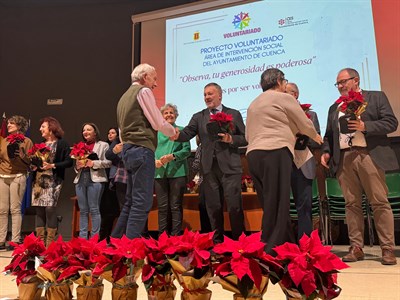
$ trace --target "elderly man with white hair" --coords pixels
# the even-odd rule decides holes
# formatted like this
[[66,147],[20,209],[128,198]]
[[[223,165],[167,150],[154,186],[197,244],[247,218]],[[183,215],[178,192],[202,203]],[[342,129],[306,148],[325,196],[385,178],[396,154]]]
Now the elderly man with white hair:
[[155,68],[147,64],[139,64],[133,71],[131,75],[133,83],[120,99],[117,108],[117,121],[120,132],[120,138],[123,143],[122,159],[128,172],[126,200],[117,223],[112,234],[113,237],[121,237],[124,233],[129,239],[139,237],[144,228],[147,221],[148,214],[152,206],[153,196],[153,189],[155,169],[155,151],[157,144],[157,131],[161,131],[164,135],[169,136],[175,135],[175,128],[163,118],[158,108],[152,91],[157,85],[157,74]]

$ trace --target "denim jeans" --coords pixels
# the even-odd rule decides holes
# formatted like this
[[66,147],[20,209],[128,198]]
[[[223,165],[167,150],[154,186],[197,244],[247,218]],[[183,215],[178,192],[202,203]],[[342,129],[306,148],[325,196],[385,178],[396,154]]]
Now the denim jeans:
[[101,198],[104,188],[104,183],[98,182],[92,182],[89,171],[83,170],[81,174],[78,182],[76,185],[76,194],[78,199],[78,203],[80,211],[80,230],[79,237],[87,239],[88,237],[88,217],[90,212],[91,218],[92,228],[91,233],[91,237],[99,233],[101,221],[100,208],[100,202]]
[[153,200],[153,192],[155,169],[155,159],[154,152],[147,148],[131,144],[124,144],[122,154],[122,158],[125,167],[128,173],[126,199],[116,225],[111,236],[119,238],[124,234],[131,239],[142,236],[141,234],[146,225],[148,214],[152,206]]

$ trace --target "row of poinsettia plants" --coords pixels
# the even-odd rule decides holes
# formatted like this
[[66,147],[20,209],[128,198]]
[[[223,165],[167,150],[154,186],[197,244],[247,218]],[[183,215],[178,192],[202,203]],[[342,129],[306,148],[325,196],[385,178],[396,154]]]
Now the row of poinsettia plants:
[[237,242],[225,236],[224,243],[213,245],[213,233],[202,234],[185,230],[182,236],[169,236],[163,232],[157,240],[152,238],[141,238],[129,239],[124,236],[120,239],[111,238],[109,246],[105,240],[99,242],[97,236],[87,240],[80,238],[64,241],[61,236],[46,249],[42,241],[33,234],[27,236],[22,244],[16,245],[10,264],[6,266],[4,271],[17,276],[16,280],[18,285],[40,280],[45,285],[49,286],[75,282],[80,286],[99,286],[102,279],[112,282],[114,287],[135,286],[140,276],[149,295],[153,295],[153,299],[173,299],[176,289],[173,283],[175,278],[182,287],[183,293],[193,296],[184,299],[210,299],[211,292],[206,288],[210,280],[221,283],[223,288],[233,292],[242,300],[262,295],[266,292],[269,280],[274,284],[278,283],[289,298],[300,299],[332,299],[338,296],[341,290],[337,285],[337,274],[339,270],[348,267],[336,255],[331,252],[331,248],[322,244],[317,231],[312,232],[310,237],[304,235],[298,245],[290,243],[275,247],[276,258],[264,253],[265,244],[261,241],[261,231],[247,236],[243,234]]

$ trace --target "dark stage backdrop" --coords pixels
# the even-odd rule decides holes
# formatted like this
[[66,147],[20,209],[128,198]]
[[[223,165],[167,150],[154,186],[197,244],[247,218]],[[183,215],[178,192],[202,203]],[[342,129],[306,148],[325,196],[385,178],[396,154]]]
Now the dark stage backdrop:
[[[131,62],[132,28],[131,15],[192,2],[187,0],[144,0],[138,1],[100,0],[96,1],[80,0],[25,0],[0,0],[0,115],[4,112],[9,116],[19,114],[31,119],[33,142],[40,142],[39,119],[45,116],[53,116],[61,122],[65,131],[65,138],[71,145],[81,139],[81,127],[83,122],[95,122],[99,127],[104,140],[108,128],[116,125],[115,111],[118,100],[130,84]],[[73,180],[75,173],[71,168],[67,173],[57,212],[64,217],[59,231],[67,240],[71,235],[71,220],[72,204],[69,198],[75,194]],[[27,216],[24,220],[23,231],[34,230],[33,216]],[[63,106],[47,106],[47,99],[59,99],[63,99]]]

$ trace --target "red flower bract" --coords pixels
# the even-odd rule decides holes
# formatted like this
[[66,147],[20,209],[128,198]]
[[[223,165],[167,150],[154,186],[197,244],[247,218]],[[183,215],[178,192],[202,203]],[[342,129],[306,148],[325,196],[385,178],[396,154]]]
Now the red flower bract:
[[334,103],[341,104],[338,108],[341,112],[346,113],[344,114],[356,113],[357,111],[365,102],[363,95],[359,92],[357,92],[350,90],[352,91],[349,91],[347,96],[342,96]]
[[340,270],[348,267],[341,259],[331,252],[331,247],[322,245],[321,241],[318,234],[318,230],[314,230],[310,237],[303,235],[299,242],[300,246],[289,242],[274,248],[277,254],[276,260],[282,261],[282,264],[287,266],[287,272],[282,280],[282,284],[287,288],[301,288],[307,297],[315,292],[322,293],[326,296],[335,289],[336,279],[336,273]]
[[15,133],[13,134],[11,134],[6,137],[6,139],[9,143],[10,144],[21,143],[25,140],[25,136],[23,134]]
[[198,232],[193,232],[186,229],[185,230],[182,236],[170,236],[170,244],[165,250],[165,254],[170,257],[179,256],[179,261],[186,269],[190,266],[197,268],[205,267],[210,265],[210,254],[209,250],[214,246],[213,239],[214,232],[201,234]]
[[83,142],[79,142],[79,143],[73,145],[72,149],[70,153],[70,156],[75,159],[82,159],[88,156],[91,152],[91,151],[87,145]]
[[227,114],[223,112],[218,112],[220,113],[212,114],[210,117],[210,122],[217,122],[220,127],[225,129],[226,132],[230,132],[234,130],[233,118],[231,114]]
[[[279,269],[280,267],[274,260],[274,258],[264,253],[265,244],[261,240],[261,231],[247,236],[243,233],[239,238],[238,241],[233,240],[225,236],[223,241],[225,242],[215,245],[214,252],[218,254],[224,255],[224,261],[216,268],[216,275],[224,277],[233,273],[241,280],[246,275],[252,280],[257,288],[260,288],[262,278],[262,274],[267,274],[270,270],[265,268],[269,265]],[[262,261],[265,264],[261,264]]]
[[12,254],[13,257],[9,265],[8,264],[2,272],[9,272],[13,275],[17,275],[17,285],[24,281],[25,278],[29,278],[36,275],[35,264],[35,258],[40,258],[45,253],[46,249],[42,240],[32,233],[24,239],[23,244],[17,244],[10,241],[10,245],[14,246],[15,248]]
[[41,143],[39,144],[34,144],[32,148],[30,150],[29,149],[27,154],[30,156],[38,155],[36,156],[38,156],[42,154],[48,153],[52,150],[48,147],[47,147],[45,143]]

